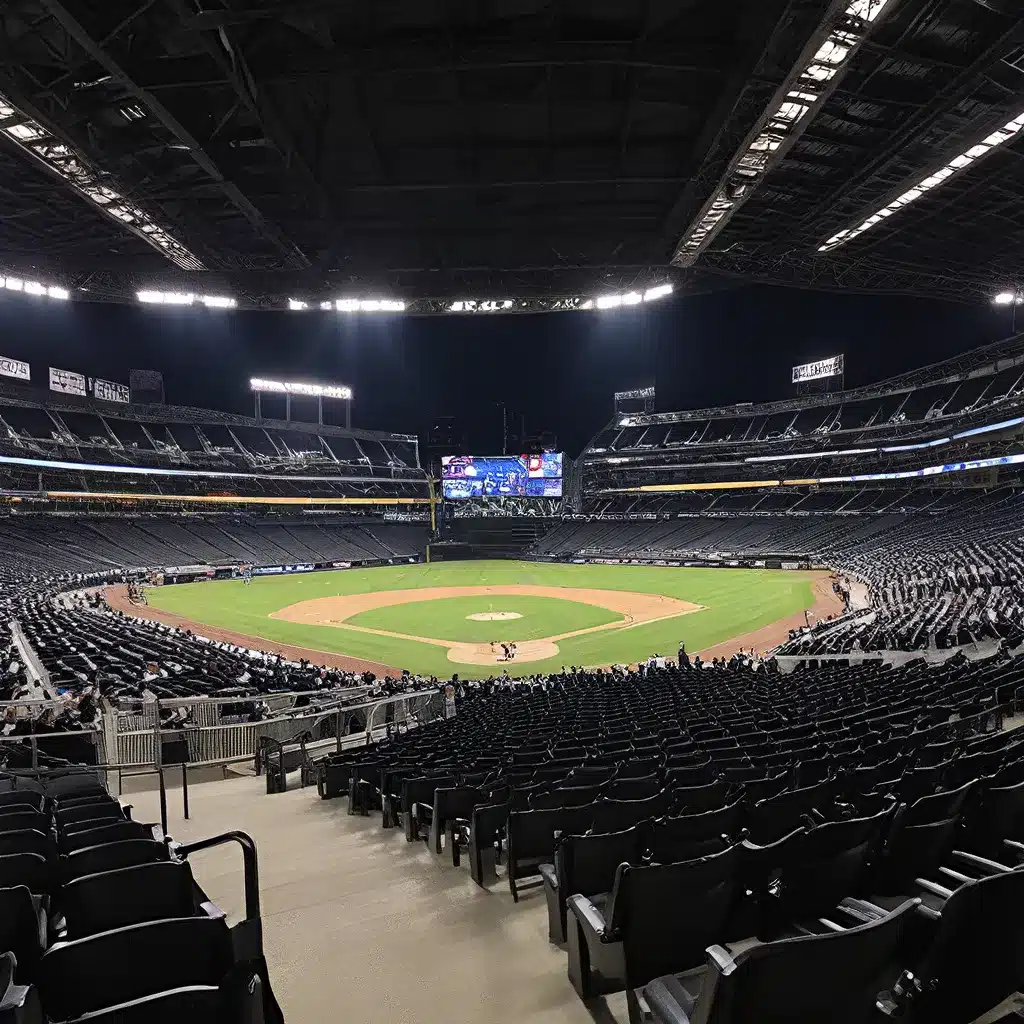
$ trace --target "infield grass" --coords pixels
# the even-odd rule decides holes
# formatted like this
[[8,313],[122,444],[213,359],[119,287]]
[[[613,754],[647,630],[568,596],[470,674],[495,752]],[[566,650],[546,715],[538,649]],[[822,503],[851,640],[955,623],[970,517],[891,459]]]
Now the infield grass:
[[[298,624],[268,617],[284,607],[315,598],[414,588],[520,584],[628,591],[664,595],[704,606],[702,610],[676,618],[623,629],[611,628],[559,642],[560,656],[515,666],[518,673],[551,672],[570,665],[603,665],[634,662],[653,653],[674,655],[680,640],[694,653],[812,606],[811,576],[797,571],[553,564],[511,561],[474,561],[345,570],[288,576],[257,577],[248,588],[236,580],[150,588],[149,604],[193,620],[266,640],[334,652],[445,678],[457,671],[462,677],[477,678],[497,673],[495,667],[460,665],[448,660],[446,650],[438,646],[328,626]],[[574,602],[569,591],[564,602],[548,598],[497,596],[433,600],[363,612],[350,621],[379,628],[466,642],[543,637],[586,627],[579,625],[562,628],[567,619],[584,614],[617,618],[614,612]],[[464,617],[472,612],[513,611],[536,601],[560,603],[557,622],[526,608],[531,622],[472,622]],[[406,617],[414,611],[430,616],[429,631],[411,630]],[[527,638],[519,624],[533,627],[535,617],[545,629]],[[394,630],[394,619],[388,613],[398,613],[405,626]]]

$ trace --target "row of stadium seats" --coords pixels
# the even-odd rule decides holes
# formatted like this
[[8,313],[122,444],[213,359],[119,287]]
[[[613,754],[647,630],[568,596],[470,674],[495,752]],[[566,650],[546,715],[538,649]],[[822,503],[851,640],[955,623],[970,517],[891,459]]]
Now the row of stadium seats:
[[380,811],[383,827],[402,826],[408,841],[426,840],[434,854],[459,866],[464,856],[478,885],[492,885],[500,868],[516,902],[532,886],[546,893],[550,941],[567,946],[566,974],[583,998],[626,990],[632,1022],[644,1019],[644,1006],[661,1022],[775,1020],[865,1022],[871,1021],[879,998],[908,1020],[965,1024],[1016,991],[1024,925],[1013,906],[1024,890],[1024,871],[1013,870],[1024,841],[1024,742],[1002,726],[1024,682],[1024,660],[957,661],[938,666],[815,668],[787,677],[745,667],[564,674],[522,685],[468,684],[455,716],[364,750],[328,756],[317,765],[321,797],[348,796],[350,814]]
[[264,520],[234,515],[204,519],[197,517],[81,517],[19,516],[0,519],[0,565],[28,573],[93,572],[112,569],[212,564],[251,563],[257,565],[382,559],[421,554],[427,542],[426,524],[337,522],[326,520],[315,525],[289,518]]
[[[71,771],[0,779],[0,1018],[12,1024],[82,1020],[128,1024],[135,1022],[279,1022],[283,1019],[270,988],[262,946],[255,850],[250,838],[238,832],[186,846],[172,843],[156,827],[131,820],[130,810],[109,797],[94,774]],[[246,861],[246,919],[233,927],[197,885],[186,857],[191,853],[227,842],[239,842]]]

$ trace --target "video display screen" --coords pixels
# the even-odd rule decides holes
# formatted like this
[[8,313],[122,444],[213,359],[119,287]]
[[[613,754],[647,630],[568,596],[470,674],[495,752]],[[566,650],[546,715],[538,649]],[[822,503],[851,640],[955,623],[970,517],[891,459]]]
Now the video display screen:
[[444,498],[456,500],[484,497],[514,496],[519,497],[562,497],[563,453],[544,453],[536,455],[504,456],[497,457],[451,456],[442,457],[442,491]]

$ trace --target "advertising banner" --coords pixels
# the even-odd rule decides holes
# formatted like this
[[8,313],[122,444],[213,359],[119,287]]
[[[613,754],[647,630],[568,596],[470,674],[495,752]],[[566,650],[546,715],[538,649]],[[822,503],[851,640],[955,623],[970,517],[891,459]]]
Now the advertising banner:
[[86,378],[80,373],[49,367],[49,389],[64,394],[78,395],[83,397],[87,395]]
[[30,381],[30,367],[28,363],[23,361],[7,357],[0,356],[0,376],[11,377],[19,380]]
[[101,379],[95,378],[92,381],[92,388],[94,397],[100,400],[128,404],[130,400],[130,392],[127,386]]
[[844,371],[844,355],[840,355],[792,367],[792,383],[796,384],[836,376],[842,375]]

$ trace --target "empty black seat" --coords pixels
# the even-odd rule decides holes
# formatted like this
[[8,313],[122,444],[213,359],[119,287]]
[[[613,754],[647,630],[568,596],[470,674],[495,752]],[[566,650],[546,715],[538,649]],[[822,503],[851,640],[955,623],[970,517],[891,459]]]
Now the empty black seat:
[[877,993],[886,986],[905,944],[909,924],[919,900],[909,900],[882,919],[832,934],[801,936],[753,946],[734,956],[717,944],[707,950],[707,966],[695,996],[675,974],[659,978],[644,986],[644,996],[658,1024],[747,1024],[754,1021],[769,1024],[870,1024],[879,1019],[876,1008]]
[[153,839],[153,826],[135,821],[102,819],[97,823],[93,823],[87,828],[69,833],[62,834],[58,839],[58,847],[61,853],[68,854],[89,847],[130,839]]
[[147,921],[192,916],[195,912],[194,885],[191,870],[187,863],[164,861],[123,868],[80,877],[63,886],[60,893],[60,906],[65,917],[68,941],[97,933]]
[[542,863],[539,870],[543,880],[548,911],[549,940],[558,943],[566,941],[567,897],[578,894],[590,897],[610,892],[618,866],[623,863],[640,863],[647,840],[644,830],[634,827],[620,832],[562,836],[556,847],[554,864]]
[[[581,998],[588,998],[598,989],[608,991],[625,986],[628,992],[658,976],[698,966],[708,945],[733,939],[729,928],[736,902],[740,847],[736,846],[720,854],[681,863],[639,867],[623,864],[618,868],[610,897],[602,907],[581,895],[569,898],[569,977]],[[621,950],[614,949],[621,940]]]
[[650,826],[649,846],[653,860],[662,864],[694,859],[721,851],[731,845],[741,829],[745,806],[742,801],[737,801],[731,805],[702,813],[685,815],[661,819]]
[[118,802],[108,800],[103,801],[89,802],[65,809],[58,807],[56,814],[57,823],[59,828],[64,829],[87,820],[112,819],[124,819],[124,814]]
[[38,964],[46,943],[46,917],[38,898],[34,898],[29,888],[24,885],[10,888],[0,888],[0,950],[14,953],[17,963],[15,978],[21,984],[29,984],[35,980]]
[[193,917],[155,921],[126,927],[71,941],[56,943],[45,953],[40,964],[39,991],[44,1011],[51,1020],[66,1020],[121,1003],[177,988],[192,986],[219,986],[233,965],[231,933],[224,921],[206,917]]
[[0,855],[0,888],[25,886],[35,895],[47,895],[51,890],[53,881],[49,861],[38,853],[22,852],[13,854]]
[[555,832],[571,833],[579,832],[589,827],[593,812],[592,804],[579,807],[561,807],[541,810],[513,811],[508,816],[508,876],[510,888],[515,902],[519,900],[519,879],[539,874],[540,864],[554,862]]
[[61,857],[62,876],[65,883],[84,876],[168,859],[167,845],[151,839],[129,839],[85,848]]

